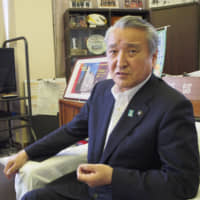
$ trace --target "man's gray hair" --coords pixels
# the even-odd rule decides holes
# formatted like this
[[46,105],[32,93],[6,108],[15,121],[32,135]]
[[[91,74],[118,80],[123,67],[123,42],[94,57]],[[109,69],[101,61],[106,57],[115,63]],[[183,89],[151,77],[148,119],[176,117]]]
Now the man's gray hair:
[[136,28],[141,29],[147,32],[147,39],[149,48],[149,52],[152,56],[154,54],[157,49],[159,41],[159,39],[157,31],[153,26],[153,25],[149,23],[145,20],[141,18],[142,17],[128,15],[121,18],[113,25],[109,27],[106,33],[105,38],[106,43],[108,42],[109,36],[113,29],[118,28],[124,29],[127,28]]

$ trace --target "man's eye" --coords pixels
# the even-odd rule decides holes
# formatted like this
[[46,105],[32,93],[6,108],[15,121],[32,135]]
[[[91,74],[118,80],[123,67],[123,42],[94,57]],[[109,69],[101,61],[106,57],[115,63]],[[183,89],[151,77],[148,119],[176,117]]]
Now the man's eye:
[[117,50],[109,50],[109,54],[114,55],[117,53]]
[[130,55],[136,54],[138,52],[134,49],[131,49],[128,51]]

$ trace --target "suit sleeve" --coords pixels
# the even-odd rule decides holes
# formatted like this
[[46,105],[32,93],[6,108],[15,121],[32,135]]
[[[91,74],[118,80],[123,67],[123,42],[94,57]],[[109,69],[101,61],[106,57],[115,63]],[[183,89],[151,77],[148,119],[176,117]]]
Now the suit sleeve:
[[193,119],[193,115],[192,106],[190,102],[186,100],[182,100],[171,107],[165,114],[161,120],[158,131],[157,146],[161,162],[161,169],[151,169],[146,171],[142,171],[139,169],[134,169],[114,168],[112,183],[113,193],[113,199],[135,199],[164,200],[189,199],[195,196],[199,185],[199,155],[197,141],[197,136]]
[[88,137],[88,125],[89,105],[91,104],[92,100],[91,100],[95,92],[96,85],[95,85],[89,99],[87,101],[81,109],[79,113],[74,117],[72,121],[65,125],[50,133],[46,136],[25,148],[25,150],[27,153],[30,159],[42,159],[50,157],[54,155],[60,151],[61,150],[79,141]]

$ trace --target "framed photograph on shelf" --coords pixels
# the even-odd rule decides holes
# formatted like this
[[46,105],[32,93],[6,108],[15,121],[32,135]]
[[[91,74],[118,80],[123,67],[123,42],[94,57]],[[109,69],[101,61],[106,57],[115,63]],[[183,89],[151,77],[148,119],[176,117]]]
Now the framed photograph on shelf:
[[64,98],[74,99],[77,100],[86,100],[88,99],[93,88],[96,83],[102,80],[104,80],[110,78],[107,63],[107,58],[103,56],[99,57],[86,58],[78,59],[75,64],[70,80],[64,94]]
[[97,0],[98,9],[99,8],[119,8],[119,4],[118,0]]
[[195,0],[164,0],[166,1],[160,0],[150,0],[149,3],[149,7],[152,8],[160,7],[169,6],[181,4],[185,4],[189,3],[198,2]]
[[69,3],[69,8],[91,8],[92,6],[92,0],[70,0]]
[[123,7],[126,8],[143,8],[143,0],[124,0],[124,4]]

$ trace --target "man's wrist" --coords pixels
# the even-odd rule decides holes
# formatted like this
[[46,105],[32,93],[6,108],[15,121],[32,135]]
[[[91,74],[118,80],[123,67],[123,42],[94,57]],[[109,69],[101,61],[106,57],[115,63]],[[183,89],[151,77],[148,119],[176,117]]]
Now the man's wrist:
[[23,159],[25,162],[30,159],[29,158],[29,157],[26,151],[24,149],[20,151],[18,155],[23,158]]

